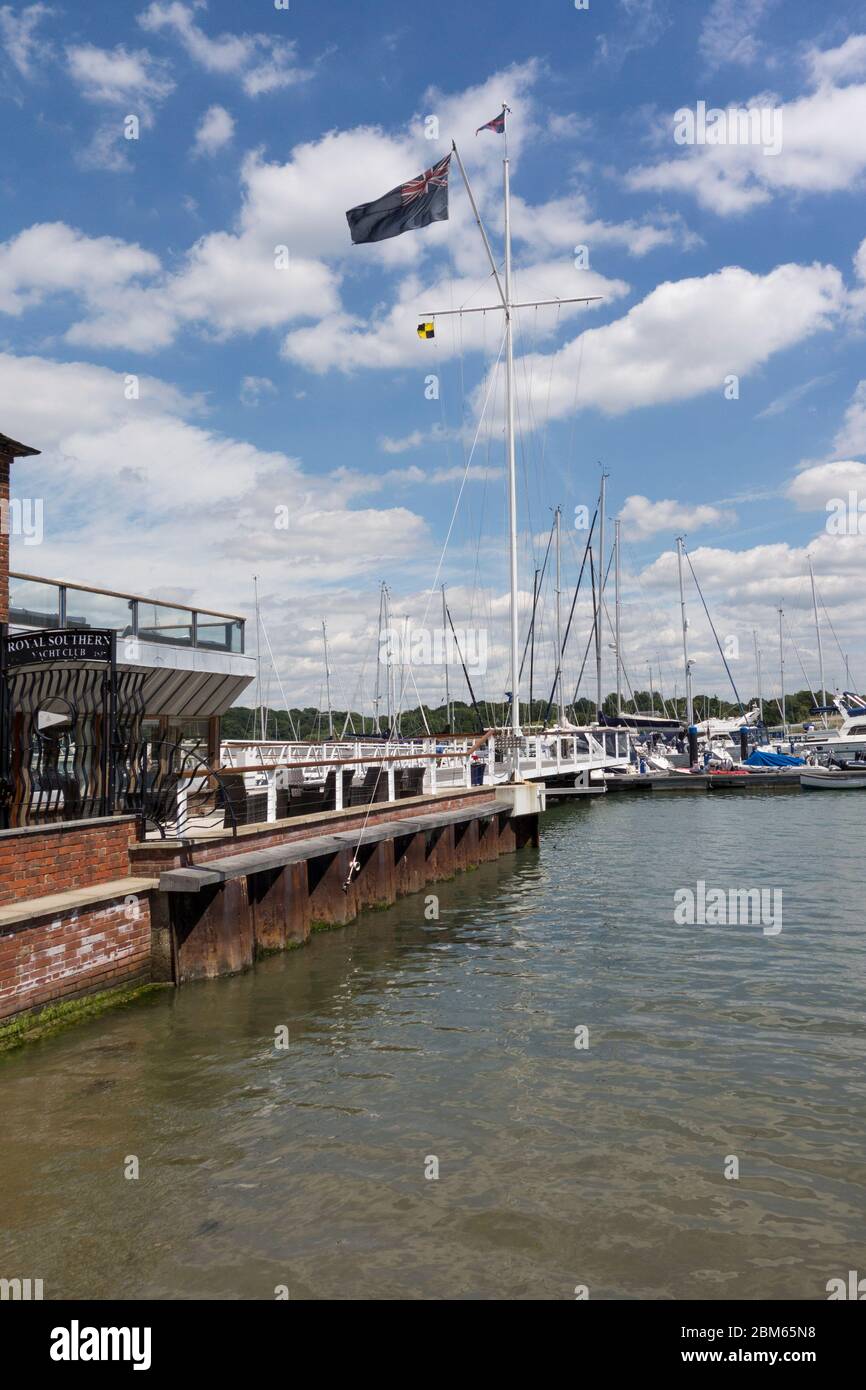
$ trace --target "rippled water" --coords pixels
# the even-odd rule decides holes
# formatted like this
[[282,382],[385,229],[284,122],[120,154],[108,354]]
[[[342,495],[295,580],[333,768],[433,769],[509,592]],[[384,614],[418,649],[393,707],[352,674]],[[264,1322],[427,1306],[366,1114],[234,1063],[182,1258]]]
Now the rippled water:
[[[420,894],[239,977],[168,991],[0,1059],[0,1275],[44,1278],[46,1297],[269,1298],[284,1284],[293,1298],[571,1298],[580,1283],[596,1298],[824,1298],[827,1279],[866,1267],[866,1027],[862,844],[866,798],[837,795],[715,795],[645,799],[616,796],[551,811],[544,820],[542,846],[439,885],[440,919],[427,922]],[[783,890],[783,931],[773,938],[754,926],[676,926],[672,893],[700,878],[718,887],[775,886]],[[575,1027],[589,1027],[589,1050],[575,1050]],[[289,1049],[274,1050],[275,1028],[289,1027]],[[141,1162],[138,1182],[123,1178],[130,1154]],[[425,1179],[426,1157],[438,1157],[439,1180]],[[739,1159],[739,1180],[723,1176],[729,1155]]]

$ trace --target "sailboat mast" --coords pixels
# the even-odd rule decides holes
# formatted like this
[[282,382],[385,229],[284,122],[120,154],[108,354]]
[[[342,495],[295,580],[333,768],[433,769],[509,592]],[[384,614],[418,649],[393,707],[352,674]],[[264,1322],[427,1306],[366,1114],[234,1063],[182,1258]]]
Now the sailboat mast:
[[621,647],[621,600],[620,583],[621,579],[620,558],[620,522],[618,518],[615,523],[615,623],[616,667],[616,684],[617,714],[622,715],[622,670]]
[[442,584],[442,614],[443,648],[445,671],[445,706],[446,730],[451,732],[450,694],[449,685],[449,673],[447,635],[446,602],[445,585]]
[[[811,585],[819,662],[820,685],[822,697],[822,706],[827,707],[827,698],[825,682],[822,643],[815,582],[811,556],[808,561]],[[823,718],[826,727],[826,713]]]
[[683,578],[683,538],[678,536],[677,541],[678,573],[681,608],[686,699],[686,711],[687,723],[690,728],[694,722],[694,717],[692,700],[690,666],[688,652],[688,623],[685,604]]
[[380,591],[380,598],[378,620],[377,651],[376,662],[376,676],[374,698],[375,722],[375,734],[380,734],[380,676],[382,661],[382,631],[383,609],[384,583],[381,584]]
[[564,712],[562,694],[562,648],[561,625],[561,509],[558,505],[555,512],[556,564],[556,661],[558,712],[559,727],[562,728],[564,723]]
[[605,521],[606,499],[606,474],[602,469],[599,502],[599,554],[598,599],[596,610],[596,629],[595,638],[596,654],[597,718],[600,723],[602,716],[602,650],[603,646],[602,621],[602,613],[605,567]]
[[758,645],[757,632],[754,628],[753,633],[756,663],[757,693],[759,708],[759,721],[762,725],[764,721],[763,711],[762,688],[761,657],[761,653]]
[[322,625],[326,690],[329,733],[329,738],[333,741],[334,735],[333,714],[331,702],[330,677],[326,624],[323,619]]
[[[506,144],[503,166],[505,264],[504,296],[506,389],[505,393],[509,515],[510,610],[510,636],[512,681],[511,712],[512,731],[516,738],[520,735],[518,600],[517,496],[515,441],[515,402],[514,379],[511,227],[509,162]],[[517,755],[515,750],[515,768]]]
[[257,711],[260,739],[265,742],[265,727],[264,708],[262,694],[261,669],[261,648],[262,644],[261,633],[260,608],[258,585],[258,577],[254,576],[256,632],[256,677]]
[[779,615],[779,641],[780,665],[781,708],[783,732],[787,732],[785,685],[785,671],[783,637],[783,609],[780,607],[778,611]]

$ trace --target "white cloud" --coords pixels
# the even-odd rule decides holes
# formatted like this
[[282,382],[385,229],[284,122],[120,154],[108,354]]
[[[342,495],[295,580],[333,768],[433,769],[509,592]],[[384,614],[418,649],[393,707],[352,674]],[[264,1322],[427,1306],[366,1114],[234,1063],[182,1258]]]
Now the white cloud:
[[847,498],[849,491],[858,492],[860,496],[866,497],[866,464],[850,460],[829,462],[810,466],[799,473],[787,484],[786,495],[802,511],[824,511],[832,498]]
[[848,79],[866,74],[866,34],[851,34],[838,49],[821,50],[813,46],[807,51],[806,59],[814,85],[839,84]]
[[48,293],[72,293],[87,301],[94,301],[101,295],[115,292],[137,277],[153,275],[161,266],[157,257],[138,246],[112,237],[89,237],[61,222],[36,224],[0,246],[0,312],[18,316],[27,308],[41,301]]
[[138,23],[148,32],[171,31],[180,42],[190,57],[207,71],[217,75],[238,77],[247,95],[255,96],[295,85],[310,75],[298,66],[296,43],[282,38],[261,33],[251,34],[225,33],[212,38],[195,22],[194,7],[176,0],[165,3],[156,0],[138,16]]
[[168,74],[165,66],[145,51],[128,52],[123,45],[118,45],[112,50],[101,49],[91,43],[67,48],[68,72],[86,100],[101,104],[118,105],[138,104],[140,117],[150,120],[152,106],[164,100],[174,89],[175,84]]
[[[776,354],[829,327],[840,317],[845,303],[845,291],[840,272],[831,266],[801,266],[781,265],[763,277],[739,267],[728,267],[707,276],[660,284],[622,318],[599,328],[589,329],[548,357],[537,353],[524,359],[518,372],[518,385],[531,380],[536,418],[563,418],[589,405],[611,415],[637,408],[692,398],[713,390],[721,397],[726,376],[754,371]],[[475,394],[476,406],[487,389],[483,382]],[[529,417],[524,403],[521,418]]]
[[713,0],[704,18],[699,39],[699,51],[711,71],[730,64],[752,65],[761,57],[762,46],[757,36],[757,28],[779,0]]
[[37,3],[27,6],[17,13],[8,5],[0,7],[0,41],[20,75],[26,78],[33,76],[34,64],[43,62],[52,55],[51,41],[37,38],[36,31],[44,21],[55,12],[54,8],[44,3]]
[[675,192],[694,197],[699,204],[723,216],[739,215],[783,193],[854,191],[862,188],[866,167],[866,83],[837,86],[827,82],[814,91],[787,103],[778,103],[772,96],[758,95],[739,107],[773,107],[783,146],[778,154],[767,154],[759,143],[674,146],[674,119],[668,116],[661,136],[671,145],[672,157],[628,171],[625,184],[633,191]]
[[277,389],[272,381],[266,377],[247,375],[243,379],[239,396],[240,401],[244,406],[253,408],[257,407],[263,397],[275,394]]
[[[436,331],[436,356],[419,356],[418,319],[431,312],[473,302],[478,293],[478,278],[455,279],[445,278],[424,285],[415,274],[403,280],[397,288],[397,300],[389,307],[381,307],[369,321],[338,311],[311,326],[292,330],[283,342],[283,356],[319,373],[334,369],[348,372],[363,368],[397,367],[420,364],[432,371],[438,362],[469,351],[497,352],[502,334],[501,314],[496,309],[496,293],[491,286],[484,291],[494,313],[466,315],[461,323],[449,318],[439,319]],[[572,285],[567,285],[561,259],[520,268],[515,273],[515,292],[522,301],[551,299],[568,291],[612,301],[628,293],[627,283],[608,279],[590,270],[574,274]],[[542,339],[554,334],[558,321],[567,321],[579,314],[598,309],[598,305],[565,304],[529,312],[527,332]],[[518,339],[523,318],[518,310]]]
[[[288,453],[262,451],[244,440],[228,437],[200,423],[201,401],[187,399],[159,379],[141,377],[139,400],[126,400],[124,374],[85,364],[0,354],[0,415],[6,428],[44,452],[15,475],[19,486],[47,497],[41,571],[141,592],[169,584],[205,604],[232,612],[249,606],[239,595],[250,591],[253,571],[279,595],[297,595],[380,571],[381,566],[429,563],[427,526],[422,519],[404,507],[352,508],[352,488],[333,474],[326,485]],[[275,507],[288,507],[289,530],[275,528]],[[143,523],[146,517],[148,545],[127,545]]]
[[860,381],[846,411],[844,422],[834,441],[834,446],[837,452],[843,454],[866,454],[866,379]]
[[226,109],[219,105],[213,105],[206,111],[197,127],[193,150],[194,155],[213,155],[223,148],[233,137],[235,125],[234,119]]
[[759,412],[757,418],[770,418],[785,412],[792,406],[796,404],[813,390],[828,383],[833,379],[832,374],[828,374],[812,378],[790,389],[772,400],[769,405]]
[[700,505],[690,506],[671,499],[665,499],[654,502],[642,495],[637,494],[627,497],[619,515],[625,536],[638,540],[642,540],[661,532],[676,532],[687,533],[711,525],[719,526],[732,524],[736,519],[736,514],[711,505]]

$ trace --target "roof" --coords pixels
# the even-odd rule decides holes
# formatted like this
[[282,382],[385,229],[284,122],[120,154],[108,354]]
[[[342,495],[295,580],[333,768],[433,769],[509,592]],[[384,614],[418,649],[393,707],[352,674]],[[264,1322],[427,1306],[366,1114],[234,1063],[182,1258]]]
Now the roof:
[[14,457],[22,457],[39,455],[41,451],[18,442],[0,432],[0,453],[4,453]]

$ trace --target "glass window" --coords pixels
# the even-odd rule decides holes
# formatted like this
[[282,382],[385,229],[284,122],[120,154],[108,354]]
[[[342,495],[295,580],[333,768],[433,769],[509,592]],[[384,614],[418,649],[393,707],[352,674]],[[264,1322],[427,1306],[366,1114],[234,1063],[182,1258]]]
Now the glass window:
[[60,628],[60,590],[58,585],[45,582],[17,579],[10,575],[9,583],[10,605],[10,624],[30,627],[39,629],[48,628]]
[[120,636],[129,636],[132,632],[132,600],[101,593],[92,593],[67,587],[66,627],[81,629],[114,629]]
[[192,646],[192,614],[187,611],[147,600],[139,600],[139,637],[141,641],[181,646]]
[[204,613],[197,613],[197,647],[229,652],[243,652],[243,623],[239,620],[218,617]]

